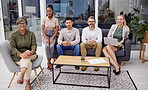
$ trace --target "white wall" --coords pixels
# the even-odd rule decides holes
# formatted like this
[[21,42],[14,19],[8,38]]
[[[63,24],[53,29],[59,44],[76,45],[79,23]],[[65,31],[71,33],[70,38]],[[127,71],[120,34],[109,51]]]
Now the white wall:
[[145,43],[146,47],[145,56],[147,56],[148,58],[148,43]]

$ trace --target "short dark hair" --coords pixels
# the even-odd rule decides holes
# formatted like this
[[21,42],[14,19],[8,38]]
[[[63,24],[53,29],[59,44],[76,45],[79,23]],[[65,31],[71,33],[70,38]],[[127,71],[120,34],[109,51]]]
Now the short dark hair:
[[66,23],[66,20],[69,20],[73,21],[71,17],[66,17],[65,20]]
[[94,19],[96,21],[94,16],[91,16],[87,19],[89,20],[90,19]]
[[46,9],[49,8],[51,8],[53,11],[53,7],[50,3],[49,5],[47,5]]
[[25,21],[27,25],[27,19],[24,17],[20,17],[16,20],[16,24],[18,24],[23,21]]

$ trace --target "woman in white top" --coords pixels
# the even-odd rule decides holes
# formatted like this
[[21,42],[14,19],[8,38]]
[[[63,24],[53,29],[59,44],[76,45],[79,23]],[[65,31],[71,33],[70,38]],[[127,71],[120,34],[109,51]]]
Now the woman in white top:
[[105,56],[110,58],[110,61],[113,66],[114,66],[114,70],[113,71],[116,75],[120,74],[120,68],[118,64],[117,59],[115,55],[115,51],[123,49],[122,48],[124,40],[128,37],[129,33],[129,29],[127,25],[126,26],[126,22],[125,19],[123,15],[119,15],[117,18],[117,24],[112,25],[111,29],[109,30],[108,37],[115,38],[118,40],[118,47],[112,46],[113,45],[108,45],[103,48],[103,52]]
[[48,64],[47,70],[48,68],[51,72],[52,71],[52,67],[51,62],[50,62],[54,52],[54,46],[56,39],[56,35],[58,34],[58,30],[59,26],[58,19],[53,16],[53,6],[52,5],[48,5],[46,11],[48,16],[44,18],[43,17],[42,24],[42,28],[43,38],[43,42],[45,45],[45,50],[48,61],[47,66]]

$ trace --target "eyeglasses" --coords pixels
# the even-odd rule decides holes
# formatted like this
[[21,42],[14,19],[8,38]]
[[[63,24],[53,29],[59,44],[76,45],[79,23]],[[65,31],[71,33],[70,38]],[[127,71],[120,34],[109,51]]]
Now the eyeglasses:
[[96,22],[94,21],[87,21],[91,23]]
[[26,23],[19,23],[19,25],[26,25]]

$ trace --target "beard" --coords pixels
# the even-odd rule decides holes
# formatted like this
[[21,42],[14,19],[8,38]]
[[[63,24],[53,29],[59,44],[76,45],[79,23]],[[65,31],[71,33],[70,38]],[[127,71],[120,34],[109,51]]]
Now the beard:
[[90,27],[93,28],[96,26],[92,24],[91,25],[90,23]]

